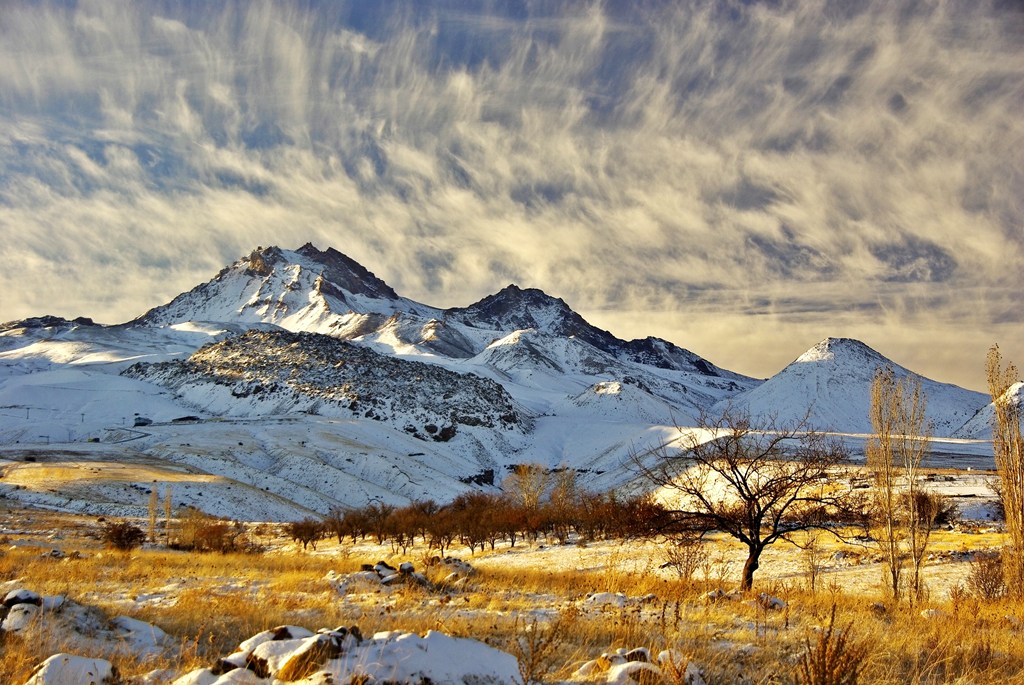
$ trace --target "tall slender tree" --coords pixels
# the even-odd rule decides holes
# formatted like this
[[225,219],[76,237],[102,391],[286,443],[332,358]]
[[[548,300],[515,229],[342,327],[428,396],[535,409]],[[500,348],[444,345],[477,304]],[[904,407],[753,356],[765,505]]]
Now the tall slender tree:
[[992,427],[994,458],[1001,485],[1001,493],[1007,532],[1010,539],[1010,549],[1004,556],[1004,568],[1010,591],[1018,597],[1024,597],[1024,441],[1021,430],[1021,407],[1019,401],[1012,391],[1015,385],[1020,382],[1018,370],[1012,362],[1004,366],[998,345],[993,345],[987,354],[986,373],[994,411]]
[[922,568],[935,514],[934,501],[919,483],[920,470],[930,442],[930,429],[926,416],[926,401],[919,378],[909,376],[898,380],[891,368],[877,369],[872,385],[870,415],[875,434],[868,440],[866,452],[867,467],[874,479],[872,522],[875,529],[874,536],[886,562],[886,580],[894,599],[900,599],[904,558],[908,558],[911,565],[909,584],[912,599],[919,599],[922,592]]
[[156,531],[159,503],[159,495],[158,488],[155,482],[150,491],[148,507],[148,538],[150,542],[156,542]]

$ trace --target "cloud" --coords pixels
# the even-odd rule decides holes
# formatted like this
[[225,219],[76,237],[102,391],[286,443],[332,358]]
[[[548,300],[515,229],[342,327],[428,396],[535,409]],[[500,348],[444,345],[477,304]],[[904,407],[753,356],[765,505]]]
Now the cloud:
[[[438,2],[13,3],[0,23],[0,255],[0,320],[49,312],[124,321],[207,278],[258,244],[334,246],[373,269],[403,294],[440,306],[466,304],[510,282],[544,288],[625,337],[658,332],[727,366],[763,375],[826,335],[854,329],[877,348],[908,349],[907,363],[949,363],[936,349],[954,339],[977,345],[1021,322],[1024,188],[1024,13],[1007,3],[779,2],[648,3],[642,6],[564,2],[467,6]],[[930,375],[977,385],[980,371],[935,366]],[[707,331],[747,343],[714,342]]]

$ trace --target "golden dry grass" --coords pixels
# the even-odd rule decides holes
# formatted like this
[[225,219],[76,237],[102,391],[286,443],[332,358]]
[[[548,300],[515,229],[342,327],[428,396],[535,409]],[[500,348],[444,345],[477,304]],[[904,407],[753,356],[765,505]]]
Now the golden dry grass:
[[[702,666],[708,683],[792,683],[805,646],[814,641],[836,606],[836,627],[852,626],[850,639],[869,646],[860,683],[1024,683],[1024,653],[1019,626],[1024,625],[1024,604],[1007,601],[988,603],[962,596],[951,602],[939,593],[926,605],[942,613],[924,618],[917,607],[887,603],[878,589],[850,592],[828,578],[820,578],[817,592],[806,591],[803,577],[758,577],[754,588],[786,600],[786,610],[768,610],[749,597],[709,603],[704,594],[722,581],[713,574],[690,583],[655,573],[658,558],[632,564],[637,545],[609,546],[603,568],[588,557],[582,570],[502,564],[502,556],[483,554],[477,559],[479,572],[456,591],[432,591],[412,586],[383,590],[372,588],[341,598],[325,579],[327,572],[347,573],[357,570],[362,562],[411,560],[437,582],[449,569],[424,567],[422,546],[405,557],[391,555],[390,546],[364,545],[356,551],[326,541],[314,555],[280,542],[278,551],[260,556],[201,554],[146,549],[126,554],[102,550],[88,534],[90,523],[80,519],[63,530],[83,533],[65,536],[65,548],[73,544],[85,554],[83,559],[54,560],[40,556],[45,547],[8,547],[0,557],[0,581],[15,581],[43,595],[63,595],[113,615],[125,614],[155,624],[176,639],[180,653],[162,663],[136,663],[129,655],[89,654],[112,660],[124,674],[142,673],[163,664],[181,671],[210,663],[256,632],[285,623],[313,628],[358,624],[366,635],[379,630],[442,631],[453,635],[477,638],[521,656],[531,634],[550,635],[548,650],[538,656],[538,666],[548,677],[567,680],[581,663],[615,648],[676,649]],[[0,682],[19,685],[40,661],[56,651],[77,651],[66,637],[54,636],[30,642],[9,634],[0,638]],[[592,608],[584,603],[588,592],[622,592],[632,600],[625,608]],[[940,533],[936,544],[955,549],[993,540]],[[836,542],[822,542],[829,553],[842,547]]]

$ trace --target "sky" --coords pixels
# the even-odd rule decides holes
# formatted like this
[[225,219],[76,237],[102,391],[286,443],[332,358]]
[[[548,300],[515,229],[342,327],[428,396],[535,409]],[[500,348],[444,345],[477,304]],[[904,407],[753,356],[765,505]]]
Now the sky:
[[405,296],[435,306],[464,306],[513,283],[559,296],[590,321],[624,338],[661,336],[734,371],[767,378],[826,336],[856,337],[901,364],[934,379],[984,390],[984,356],[992,343],[1024,367],[1024,6],[1012,0],[967,2],[894,0],[664,1],[400,1],[50,2],[5,0],[0,15],[0,322],[36,315],[87,316],[105,324],[127,321],[206,280],[259,245],[334,247],[360,262]]

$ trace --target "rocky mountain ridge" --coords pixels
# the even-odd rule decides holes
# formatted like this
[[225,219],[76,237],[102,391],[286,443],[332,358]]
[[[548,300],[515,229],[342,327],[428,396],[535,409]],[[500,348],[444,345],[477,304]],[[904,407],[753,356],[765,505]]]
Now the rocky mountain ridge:
[[[871,378],[879,367],[890,367],[901,377],[913,374],[859,341],[827,337],[766,382],[729,371],[670,342],[651,337],[625,341],[589,323],[562,300],[535,289],[511,285],[468,306],[444,310],[404,298],[380,278],[340,252],[307,245],[293,251],[275,247],[257,249],[198,286],[130,322],[112,326],[45,316],[0,325],[0,471],[10,472],[26,453],[36,460],[48,453],[42,443],[58,442],[82,464],[94,459],[143,460],[146,474],[137,486],[123,488],[124,476],[100,488],[90,479],[75,479],[75,498],[60,498],[50,475],[38,481],[23,467],[0,480],[0,496],[14,496],[49,507],[78,507],[83,511],[145,511],[146,503],[135,501],[148,483],[166,476],[191,483],[174,488],[181,502],[223,515],[276,519],[379,500],[401,504],[413,498],[448,499],[469,488],[499,486],[508,469],[523,462],[577,470],[582,486],[599,489],[621,486],[633,480],[632,456],[670,443],[702,416],[738,409],[787,423],[809,418],[809,428],[855,434],[867,433]],[[935,436],[961,435],[983,441],[985,395],[922,378]],[[5,450],[16,456],[5,466]]]

